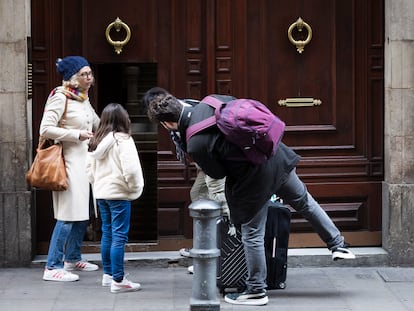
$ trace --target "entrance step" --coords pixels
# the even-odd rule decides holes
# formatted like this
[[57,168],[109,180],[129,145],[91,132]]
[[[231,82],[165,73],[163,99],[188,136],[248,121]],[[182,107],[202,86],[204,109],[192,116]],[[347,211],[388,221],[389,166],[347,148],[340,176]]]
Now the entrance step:
[[[352,247],[351,249],[356,256],[356,260],[348,260],[332,261],[331,252],[325,248],[307,248],[289,249],[288,254],[288,265],[290,268],[305,267],[323,267],[327,266],[346,267],[364,267],[389,266],[389,258],[388,254],[383,248],[377,247]],[[178,251],[131,252],[125,252],[125,265],[140,266],[169,267],[167,266],[190,266],[192,261],[191,258],[181,257]],[[82,254],[84,259],[97,263],[101,262],[101,255],[98,253]],[[44,265],[47,259],[47,255],[40,255],[33,258],[32,265]]]

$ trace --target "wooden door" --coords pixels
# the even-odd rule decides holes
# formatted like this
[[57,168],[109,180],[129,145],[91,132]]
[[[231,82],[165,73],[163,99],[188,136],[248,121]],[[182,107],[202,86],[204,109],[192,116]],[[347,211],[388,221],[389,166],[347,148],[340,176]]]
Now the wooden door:
[[[131,227],[130,250],[157,249],[172,250],[191,245],[192,221],[188,214],[189,191],[195,176],[195,168],[183,166],[176,159],[173,145],[165,131],[146,126],[145,116],[139,105],[141,93],[156,84],[168,89],[179,97],[199,99],[212,92],[259,99],[288,124],[284,142],[294,148],[302,157],[297,171],[310,190],[353,245],[381,245],[381,182],[383,178],[383,0],[293,0],[288,2],[279,0],[130,0],[119,2],[104,0],[32,0],[32,36],[34,93],[33,98],[33,129],[36,134],[47,92],[60,81],[54,70],[54,58],[72,54],[84,55],[93,65],[97,78],[92,94],[92,101],[99,112],[110,101],[125,102],[137,126],[136,140],[142,158],[146,161],[149,186],[147,196],[136,203],[136,222]],[[291,246],[321,246],[320,241],[304,219],[295,213],[292,222]],[[105,39],[105,29],[118,17],[130,27],[131,38],[118,55]],[[48,193],[36,192],[38,243],[48,242],[52,212],[39,208],[48,204]],[[312,37],[301,54],[288,39],[288,28],[300,18],[309,25],[299,31],[299,26],[292,26],[291,40],[304,42],[312,30]],[[125,28],[117,32],[112,29],[111,35],[115,41],[125,39]]]
[[[167,79],[160,80],[161,85],[166,86],[179,97],[201,98],[209,93],[231,94],[237,97],[248,97],[260,100],[288,124],[284,142],[294,148],[303,158],[298,166],[298,172],[310,191],[343,232],[349,242],[354,245],[381,245],[381,182],[383,178],[383,11],[384,5],[382,0],[361,1],[347,0],[241,1],[221,0],[217,1],[173,1],[173,10],[161,20],[173,20],[172,25],[160,38],[173,38],[166,42],[166,46],[171,49],[174,65]],[[324,246],[306,221],[299,214],[293,213],[291,246]],[[168,140],[163,133],[159,132],[160,141],[159,148],[165,170],[159,171],[160,181],[165,173],[178,168],[182,169],[180,176],[192,176],[173,161]],[[292,42],[306,41],[311,31],[313,36],[300,54],[287,35],[290,27]],[[174,181],[168,179],[162,191],[174,191]],[[307,25],[300,31],[297,23],[300,17]],[[165,196],[169,206],[175,206],[173,197]]]

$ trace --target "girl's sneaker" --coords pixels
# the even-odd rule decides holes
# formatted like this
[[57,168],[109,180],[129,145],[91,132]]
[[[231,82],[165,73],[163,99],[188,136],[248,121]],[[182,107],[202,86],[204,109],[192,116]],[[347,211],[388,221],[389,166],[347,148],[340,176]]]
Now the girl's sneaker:
[[52,269],[54,270],[45,269],[44,271],[43,280],[48,281],[68,282],[76,281],[79,280],[79,276],[63,269]]
[[121,282],[117,282],[113,280],[112,279],[111,286],[111,292],[113,293],[128,292],[137,291],[141,289],[141,285],[139,283],[135,283],[128,280],[124,277],[124,278]]
[[111,275],[107,274],[103,274],[102,281],[102,285],[103,287],[107,287],[111,286],[112,280],[113,279]]

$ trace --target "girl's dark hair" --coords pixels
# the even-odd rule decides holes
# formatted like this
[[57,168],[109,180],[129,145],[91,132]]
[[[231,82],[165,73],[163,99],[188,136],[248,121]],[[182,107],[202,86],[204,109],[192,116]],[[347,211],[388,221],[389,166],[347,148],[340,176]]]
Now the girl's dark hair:
[[111,103],[106,106],[102,112],[98,128],[95,133],[93,138],[89,141],[89,151],[94,151],[102,140],[108,133],[112,132],[116,133],[117,132],[125,133],[131,135],[131,122],[128,113],[123,106],[117,103]]
[[147,91],[143,97],[143,102],[147,110],[147,114],[149,119],[153,122],[178,122],[183,107],[177,99],[172,95],[164,89],[159,87],[154,87]]

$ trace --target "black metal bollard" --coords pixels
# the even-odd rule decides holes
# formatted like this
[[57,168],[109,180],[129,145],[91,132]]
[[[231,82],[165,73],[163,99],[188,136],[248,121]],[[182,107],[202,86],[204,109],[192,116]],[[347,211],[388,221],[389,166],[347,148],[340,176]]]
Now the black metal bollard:
[[218,296],[216,283],[217,263],[217,258],[220,254],[217,244],[217,230],[216,221],[221,212],[220,206],[216,202],[208,200],[200,200],[192,203],[189,207],[190,215],[193,219],[193,247],[190,251],[190,254],[193,259],[194,272],[192,286],[192,297],[190,300],[190,310],[204,311],[207,310],[220,310],[220,302]]

